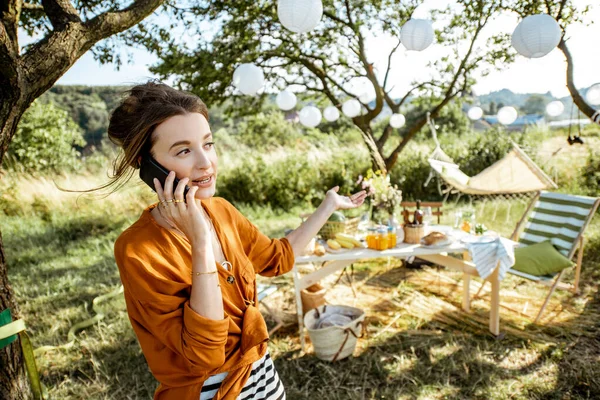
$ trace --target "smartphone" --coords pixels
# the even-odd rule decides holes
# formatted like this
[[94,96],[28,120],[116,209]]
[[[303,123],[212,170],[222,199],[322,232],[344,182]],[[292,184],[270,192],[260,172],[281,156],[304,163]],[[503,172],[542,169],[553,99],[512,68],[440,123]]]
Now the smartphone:
[[[170,171],[165,168],[159,163],[150,155],[148,155],[143,157],[141,162],[139,174],[141,179],[153,190],[155,191],[155,186],[153,181],[154,177],[158,179],[164,191],[165,186],[165,182],[168,175]],[[173,192],[177,187],[179,182],[179,178],[175,178],[173,184]],[[186,196],[189,188],[186,184],[184,191],[184,201],[186,201]]]

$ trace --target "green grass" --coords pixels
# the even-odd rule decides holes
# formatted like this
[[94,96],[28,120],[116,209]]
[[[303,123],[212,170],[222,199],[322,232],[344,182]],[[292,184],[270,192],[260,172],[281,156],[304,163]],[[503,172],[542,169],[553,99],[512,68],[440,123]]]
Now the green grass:
[[[291,274],[271,280],[282,287],[268,300],[287,325],[273,336],[269,348],[290,399],[322,398],[334,399],[588,399],[600,397],[600,297],[598,293],[600,278],[600,217],[596,216],[589,228],[579,297],[560,290],[554,297],[542,324],[532,325],[531,318],[547,289],[509,275],[502,283],[501,331],[505,334],[499,339],[489,336],[487,328],[489,294],[485,289],[481,298],[474,300],[471,314],[460,311],[462,282],[460,274],[443,269],[429,268],[412,271],[396,261],[381,260],[354,264],[353,286],[359,296],[354,297],[348,280],[330,276],[321,283],[328,289],[327,298],[330,303],[357,305],[367,312],[368,336],[360,340],[354,357],[331,364],[318,359],[311,353],[301,354],[297,331]],[[11,283],[35,347],[65,345],[70,326],[95,316],[91,304],[95,297],[109,293],[118,288],[120,281],[112,250],[114,239],[138,217],[143,206],[154,201],[150,193],[137,185],[105,199],[81,199],[55,191],[47,181],[24,178],[19,181],[19,206],[0,218]],[[78,333],[76,341],[69,347],[59,347],[38,355],[36,360],[50,399],[150,399],[157,385],[147,366],[129,322],[122,295],[98,305],[106,315],[100,322]],[[521,201],[500,201],[476,205],[478,222],[508,236],[526,206]],[[281,237],[286,229],[299,226],[300,214],[310,210],[300,207],[284,212],[260,207],[242,206],[241,210],[265,233],[273,237]],[[453,223],[453,212],[468,205],[450,202],[444,206],[444,223]],[[95,182],[92,177],[69,177],[72,187],[91,187]],[[475,291],[480,281],[476,279],[471,283]]]

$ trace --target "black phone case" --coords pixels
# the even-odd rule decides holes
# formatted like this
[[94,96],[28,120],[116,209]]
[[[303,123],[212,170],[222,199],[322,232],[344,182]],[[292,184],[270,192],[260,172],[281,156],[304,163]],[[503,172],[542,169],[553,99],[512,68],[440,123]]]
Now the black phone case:
[[[160,183],[163,190],[165,186],[165,181],[169,173],[169,171],[160,164],[151,156],[147,156],[142,158],[142,160],[139,173],[140,177],[151,189],[155,191],[155,188],[153,180],[154,178],[158,179]],[[180,179],[176,178],[175,177],[173,185],[173,190],[176,189]],[[184,191],[184,201],[186,201],[186,196],[189,188],[186,184]]]

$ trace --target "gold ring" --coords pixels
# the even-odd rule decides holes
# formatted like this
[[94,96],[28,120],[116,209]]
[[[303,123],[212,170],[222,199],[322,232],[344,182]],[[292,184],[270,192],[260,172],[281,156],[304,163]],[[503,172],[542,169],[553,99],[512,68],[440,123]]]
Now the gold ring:
[[175,198],[174,203],[182,203],[186,202],[184,200],[176,199]]
[[165,203],[170,203],[174,202],[174,199],[168,199],[170,200],[165,200]]

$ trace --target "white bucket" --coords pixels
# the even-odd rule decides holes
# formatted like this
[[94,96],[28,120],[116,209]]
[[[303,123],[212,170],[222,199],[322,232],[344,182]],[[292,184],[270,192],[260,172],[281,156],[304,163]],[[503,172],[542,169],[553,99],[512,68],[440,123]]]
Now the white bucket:
[[[354,307],[339,305],[323,305],[306,313],[304,317],[304,324],[307,329],[317,357],[323,360],[330,361],[336,361],[350,356],[354,351],[358,337],[362,337],[362,333],[365,314],[362,310]],[[316,328],[320,321],[332,314],[343,315],[351,318],[350,322],[344,325],[334,325],[323,328]]]

